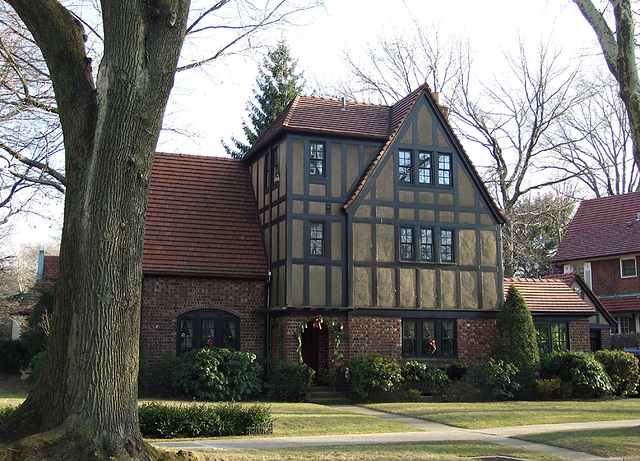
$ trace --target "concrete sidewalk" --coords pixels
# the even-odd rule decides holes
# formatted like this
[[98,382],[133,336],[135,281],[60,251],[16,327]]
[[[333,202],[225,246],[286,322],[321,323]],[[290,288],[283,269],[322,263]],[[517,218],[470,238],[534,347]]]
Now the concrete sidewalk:
[[[333,407],[341,410],[398,422],[419,429],[413,432],[365,434],[353,434],[322,436],[288,437],[255,437],[224,439],[158,442],[152,444],[165,449],[177,450],[181,449],[192,450],[204,449],[209,450],[229,450],[260,449],[371,444],[454,441],[477,441],[520,448],[525,450],[549,454],[568,460],[602,460],[606,459],[589,454],[546,445],[517,440],[510,437],[535,433],[585,429],[600,429],[640,426],[640,419],[632,420],[521,426],[472,430],[458,428],[415,418],[391,414],[357,406],[346,405]],[[625,461],[633,459],[640,460],[640,458],[625,458]]]

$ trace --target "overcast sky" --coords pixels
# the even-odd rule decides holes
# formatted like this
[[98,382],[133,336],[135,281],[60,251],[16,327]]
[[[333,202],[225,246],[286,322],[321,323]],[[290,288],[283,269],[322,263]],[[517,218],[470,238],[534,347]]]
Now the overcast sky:
[[[593,33],[571,0],[529,0],[525,1],[503,0],[452,0],[444,1],[422,0],[324,0],[324,5],[300,16],[295,20],[299,25],[262,36],[262,44],[274,46],[282,36],[287,40],[293,57],[298,60],[298,70],[304,72],[307,81],[319,81],[329,85],[345,75],[343,56],[347,49],[354,57],[369,44],[377,43],[381,36],[410,30],[418,25],[429,26],[436,24],[443,33],[469,41],[474,50],[475,71],[490,76],[504,69],[504,53],[517,51],[519,37],[535,48],[540,42],[549,40],[562,50],[566,60],[580,60],[587,53],[598,56]],[[180,135],[168,130],[162,132],[157,151],[204,155],[225,155],[220,140],[229,140],[232,135],[241,136],[241,123],[246,113],[246,104],[255,85],[258,68],[265,54],[251,57],[232,56],[207,67],[178,74],[166,115],[165,127],[185,133]],[[23,219],[16,233],[17,240],[44,241],[60,232],[62,210],[60,206],[51,209],[54,220]]]

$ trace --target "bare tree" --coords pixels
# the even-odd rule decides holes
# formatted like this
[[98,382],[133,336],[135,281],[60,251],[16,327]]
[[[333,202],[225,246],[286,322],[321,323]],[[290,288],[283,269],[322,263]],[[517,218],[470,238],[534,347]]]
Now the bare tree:
[[541,45],[535,60],[529,60],[522,43],[516,58],[507,57],[513,80],[496,80],[492,85],[480,84],[473,81],[470,66],[459,73],[460,81],[451,100],[452,119],[457,128],[458,136],[482,147],[488,158],[488,163],[478,165],[488,186],[507,217],[507,223],[503,231],[503,252],[506,276],[512,276],[516,268],[513,263],[515,249],[510,214],[520,199],[530,193],[568,180],[579,175],[581,171],[567,172],[558,153],[569,141],[560,137],[561,127],[573,108],[582,102],[584,95],[571,91],[578,71],[561,64],[559,53],[552,52],[547,45]]
[[609,70],[619,84],[619,94],[625,106],[633,141],[633,150],[636,163],[640,166],[640,79],[638,72],[635,51],[636,44],[635,37],[635,19],[631,0],[610,0],[597,2],[598,6],[591,0],[573,0],[595,32]]
[[187,29],[189,0],[164,0],[160,2],[101,0],[102,36],[105,44],[96,76],[85,48],[86,31],[77,15],[56,0],[6,0],[17,13],[30,31],[44,56],[53,86],[64,139],[65,155],[65,213],[60,254],[60,265],[46,358],[40,376],[28,398],[0,428],[0,440],[13,443],[0,449],[0,459],[45,459],[156,459],[159,453],[142,439],[137,418],[137,383],[142,275],[142,254],[149,183],[156,145],[167,100],[173,84],[179,56]]
[[435,25],[427,28],[415,27],[415,36],[404,32],[382,38],[378,44],[367,48],[362,59],[348,51],[344,58],[349,72],[354,78],[336,88],[323,91],[360,100],[370,100],[386,104],[392,104],[422,84],[428,83],[434,92],[441,92],[446,88],[453,85],[457,79],[458,63],[461,57],[469,57],[468,44],[449,36],[444,36]]
[[640,174],[638,166],[634,161],[632,139],[625,107],[618,95],[618,84],[611,76],[595,74],[581,80],[577,87],[580,92],[589,96],[571,112],[569,116],[561,126],[564,138],[568,141],[561,149],[561,154],[567,161],[566,165],[569,171],[581,171],[577,178],[596,197],[627,193],[640,190]]

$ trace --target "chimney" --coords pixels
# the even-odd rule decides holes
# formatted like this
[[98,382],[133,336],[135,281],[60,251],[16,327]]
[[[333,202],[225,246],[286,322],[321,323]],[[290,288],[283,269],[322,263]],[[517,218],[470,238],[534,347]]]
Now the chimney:
[[37,276],[37,280],[41,279],[43,275],[44,265],[44,258],[45,254],[44,253],[44,249],[40,249],[39,252],[38,263]]
[[343,96],[341,99],[341,109],[344,111],[346,111],[346,97]]

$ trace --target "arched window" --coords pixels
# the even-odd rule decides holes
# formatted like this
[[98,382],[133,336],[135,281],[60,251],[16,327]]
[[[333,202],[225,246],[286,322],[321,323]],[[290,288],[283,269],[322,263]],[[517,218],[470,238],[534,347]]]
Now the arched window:
[[202,310],[185,313],[179,316],[177,324],[178,332],[177,353],[181,354],[191,349],[198,349],[206,346],[209,339],[212,340],[213,346],[224,348],[239,349],[239,318],[226,312],[215,310]]

